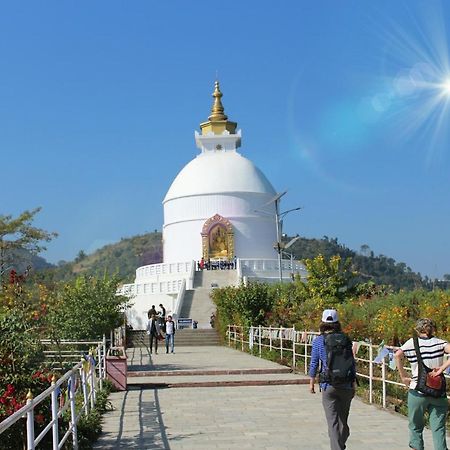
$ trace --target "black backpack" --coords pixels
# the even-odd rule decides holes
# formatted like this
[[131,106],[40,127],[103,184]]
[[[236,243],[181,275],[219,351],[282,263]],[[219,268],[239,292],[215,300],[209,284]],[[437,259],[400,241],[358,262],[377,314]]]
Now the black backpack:
[[334,386],[337,386],[350,383],[356,380],[355,367],[355,362],[352,349],[352,342],[348,336],[340,332],[333,333],[324,334],[324,341],[327,357],[327,369],[321,372],[319,378],[321,383],[327,383]]

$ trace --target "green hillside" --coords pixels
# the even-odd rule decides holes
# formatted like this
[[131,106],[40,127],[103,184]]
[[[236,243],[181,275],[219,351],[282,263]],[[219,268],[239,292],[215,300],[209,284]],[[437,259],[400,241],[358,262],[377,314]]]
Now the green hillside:
[[52,269],[46,273],[56,280],[69,280],[80,274],[100,274],[106,272],[111,274],[116,273],[126,282],[134,282],[136,268],[144,265],[158,263],[162,262],[162,244],[160,232],[154,232],[127,238],[122,238],[119,242],[105,246],[88,255],[81,250],[76,259],[72,262],[60,264],[57,268]]
[[[329,238],[325,236],[321,239],[315,239],[299,238],[287,251],[293,254],[294,259],[313,258],[320,254],[327,258],[338,254],[343,258],[351,257],[354,270],[358,272],[358,282],[373,282],[377,284],[390,285],[394,290],[422,288],[430,289],[435,286],[442,287],[442,282],[433,281],[413,271],[404,263],[398,263],[393,259],[383,255],[375,255],[367,245],[362,245],[359,252],[349,249],[335,238]],[[117,273],[126,282],[133,282],[136,268],[149,264],[162,262],[162,237],[160,231],[127,238],[123,238],[119,242],[105,246],[87,256],[82,250],[73,262],[61,264],[57,267],[47,270],[45,275],[57,280],[69,280],[80,274],[100,274],[104,272]],[[292,237],[285,236],[282,242],[287,243]]]
[[[430,280],[426,277],[423,278],[420,273],[413,272],[411,268],[404,263],[397,263],[395,260],[384,255],[375,255],[367,245],[362,245],[359,252],[350,249],[338,242],[338,238],[329,238],[325,236],[321,239],[312,239],[300,238],[287,250],[293,253],[295,258],[301,259],[306,258],[313,258],[319,254],[329,258],[334,255],[340,255],[343,259],[347,258],[351,258],[353,265],[353,269],[358,273],[357,282],[374,282],[375,284],[390,285],[394,290],[405,289],[410,290],[418,288],[430,289],[439,282]],[[290,237],[285,237],[284,242],[289,243]]]

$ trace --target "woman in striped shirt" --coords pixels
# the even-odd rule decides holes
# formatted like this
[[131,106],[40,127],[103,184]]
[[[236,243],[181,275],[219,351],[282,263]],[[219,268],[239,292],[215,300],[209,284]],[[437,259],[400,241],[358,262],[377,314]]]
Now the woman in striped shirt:
[[[439,398],[430,397],[416,390],[418,375],[418,363],[413,338],[411,338],[398,349],[395,356],[402,381],[409,388],[408,397],[408,412],[410,436],[409,447],[418,450],[424,450],[423,434],[424,424],[424,413],[428,410],[430,426],[432,431],[434,447],[435,450],[447,450],[446,439],[446,418],[448,407],[448,402],[446,396]],[[444,353],[450,353],[450,344],[445,341],[434,336],[436,329],[435,323],[431,319],[425,318],[417,321],[415,329],[418,335],[419,348],[424,364],[429,368],[438,370],[443,364]],[[404,355],[408,360],[411,366],[412,376],[408,376],[403,365]]]

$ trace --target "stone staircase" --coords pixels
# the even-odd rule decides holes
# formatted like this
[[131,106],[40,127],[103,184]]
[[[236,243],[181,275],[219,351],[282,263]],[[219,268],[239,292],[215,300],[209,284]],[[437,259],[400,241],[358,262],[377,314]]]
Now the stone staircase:
[[[221,344],[220,338],[216,330],[210,328],[210,316],[217,310],[210,297],[211,291],[216,288],[237,284],[237,270],[204,270],[195,273],[194,282],[194,289],[186,291],[179,318],[190,318],[198,322],[198,329],[182,329],[176,331],[175,342],[175,347],[180,346],[213,346]],[[127,347],[145,347],[149,345],[147,333],[142,330],[133,330],[127,332]]]
[[195,273],[194,282],[194,289],[186,291],[179,317],[184,318],[191,318],[198,322],[198,328],[203,329],[210,329],[210,320],[211,314],[215,312],[216,308],[210,297],[210,292],[217,287],[222,287],[237,284],[237,274],[236,270],[204,270]]

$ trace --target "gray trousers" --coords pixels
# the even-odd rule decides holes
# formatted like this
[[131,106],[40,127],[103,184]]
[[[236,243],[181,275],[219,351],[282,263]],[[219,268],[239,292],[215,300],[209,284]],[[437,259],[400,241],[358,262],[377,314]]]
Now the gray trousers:
[[331,450],[344,450],[346,447],[346,442],[350,434],[350,431],[347,422],[351,402],[354,395],[354,389],[350,389],[336,388],[332,386],[328,386],[322,393],[322,402],[328,426],[328,432],[330,440],[330,446]]

